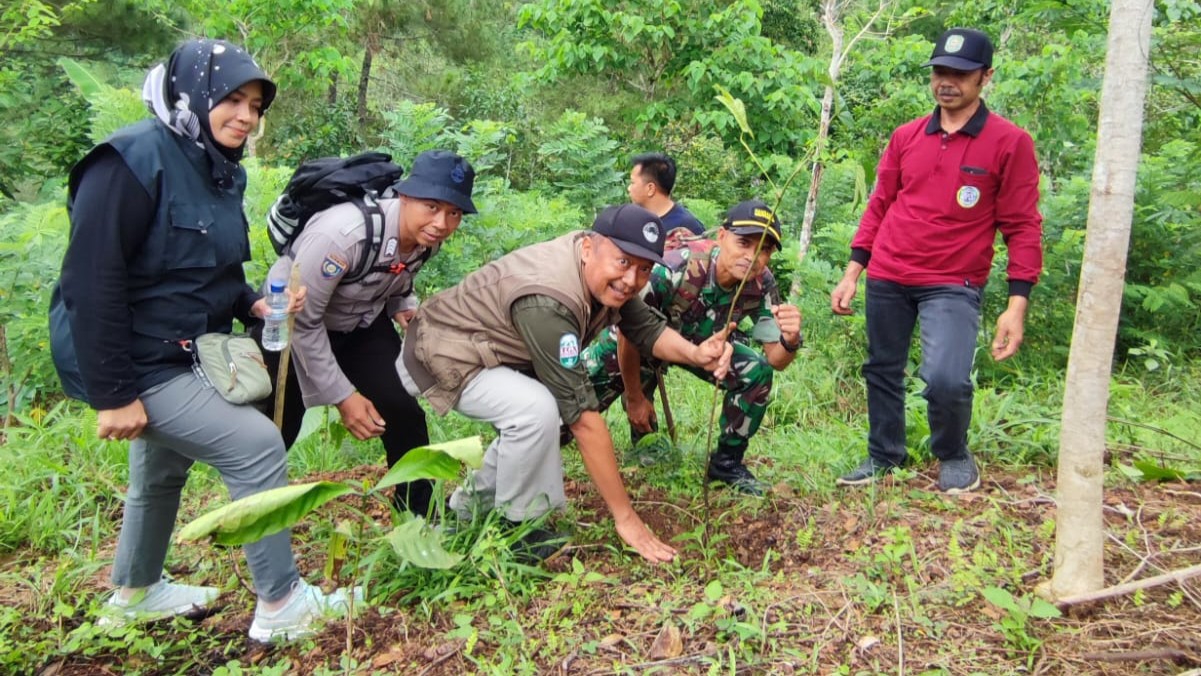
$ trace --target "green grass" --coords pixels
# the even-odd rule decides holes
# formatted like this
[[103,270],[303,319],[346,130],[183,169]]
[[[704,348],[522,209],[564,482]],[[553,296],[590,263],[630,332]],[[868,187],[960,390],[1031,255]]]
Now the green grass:
[[[1021,501],[1046,495],[1058,443],[1062,381],[1056,372],[1024,369],[979,385],[969,442],[989,474],[1017,476],[1016,486],[964,503],[931,491],[923,420],[910,420],[910,447],[916,462],[887,483],[858,491],[836,491],[833,480],[865,454],[866,412],[859,366],[862,348],[841,335],[849,326],[830,324],[809,329],[809,344],[791,368],[778,375],[774,400],[747,457],[756,474],[779,489],[766,499],[744,499],[714,488],[706,514],[700,498],[713,389],[683,370],[670,370],[667,382],[680,437],[667,462],[644,466],[633,459],[623,412],[617,406],[606,414],[637,509],[670,522],[682,560],[672,565],[650,568],[619,544],[573,444],[563,451],[566,476],[586,488],[556,520],[575,527],[574,555],[548,571],[519,565],[507,550],[513,537],[488,516],[463,526],[448,537],[447,549],[468,555],[464,565],[442,572],[405,567],[378,542],[362,542],[357,573],[389,614],[388,630],[454,646],[461,664],[478,673],[538,673],[572,655],[583,664],[633,673],[665,624],[678,628],[690,650],[715,647],[687,668],[708,672],[795,670],[846,673],[895,671],[895,654],[841,652],[831,646],[870,634],[894,647],[897,622],[914,645],[955,644],[985,673],[1015,673],[1085,628],[1072,623],[1027,617],[1031,579],[1050,573],[1054,516],[1022,517]],[[358,654],[341,658],[335,649],[316,666],[304,660],[311,643],[252,661],[240,636],[254,600],[237,582],[241,557],[201,546],[173,546],[167,566],[189,580],[218,584],[226,591],[216,624],[169,623],[102,634],[88,620],[104,598],[126,476],[126,446],[94,439],[95,414],[73,403],[24,415],[2,449],[6,470],[0,477],[0,585],[15,603],[0,609],[0,671],[31,672],[56,659],[96,666],[124,661],[129,673],[187,673],[221,667],[227,673],[269,673],[285,664],[302,664],[320,674],[363,670],[396,634],[357,636]],[[1198,372],[1178,367],[1171,379],[1120,371],[1112,389],[1109,434],[1112,464],[1147,458],[1195,470],[1201,466]],[[290,453],[292,477],[383,466],[380,443],[355,441],[324,411],[316,411],[309,434]],[[1141,552],[1148,528],[1176,532],[1189,525],[1187,505],[1168,506],[1113,532],[1130,548],[1113,554],[1120,564]],[[319,576],[327,540],[339,518],[335,513],[298,528],[296,549],[309,577]],[[180,523],[228,499],[214,472],[198,466],[185,491]],[[1017,607],[961,629],[965,610],[979,605],[986,585],[1007,590]],[[434,442],[492,431],[458,416],[429,415]],[[1148,607],[1190,608],[1189,596],[1140,599]],[[836,640],[830,631],[854,617],[855,635]],[[1130,490],[1129,478],[1110,470],[1108,485]],[[771,543],[749,537],[770,522]],[[914,393],[908,409],[918,417],[925,406]],[[927,673],[948,673],[935,655]]]

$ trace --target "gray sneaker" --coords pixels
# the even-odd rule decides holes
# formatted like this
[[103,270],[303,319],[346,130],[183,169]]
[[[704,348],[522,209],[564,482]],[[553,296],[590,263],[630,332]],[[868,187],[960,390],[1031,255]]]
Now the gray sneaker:
[[839,477],[836,481],[836,485],[847,486],[860,486],[872,483],[893,470],[894,466],[883,463],[871,457],[869,457],[858,466],[850,472]]
[[119,591],[114,591],[102,610],[96,624],[105,627],[119,627],[132,622],[144,622],[157,620],[179,615],[191,617],[203,614],[209,604],[217,598],[219,591],[213,587],[184,585],[161,580],[135,593],[131,598],[124,600],[119,599]]
[[977,466],[970,452],[966,452],[964,456],[960,458],[940,461],[938,488],[951,496],[972,491],[979,487],[981,482]]
[[[260,600],[249,633],[250,638],[256,641],[267,643],[278,640],[287,641],[314,635],[326,620],[343,616],[349,611],[351,603],[346,589],[339,589],[327,595],[318,587],[310,585],[301,578],[293,583],[291,595],[287,603],[277,611],[265,611]],[[353,593],[356,607],[362,603],[363,596],[362,587],[355,587]]]

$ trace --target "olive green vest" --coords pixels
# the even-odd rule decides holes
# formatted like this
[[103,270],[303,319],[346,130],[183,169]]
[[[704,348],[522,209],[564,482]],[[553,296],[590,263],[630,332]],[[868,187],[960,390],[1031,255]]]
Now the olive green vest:
[[518,249],[468,275],[456,286],[446,289],[423,301],[410,325],[404,344],[403,358],[406,368],[423,395],[438,414],[444,415],[454,407],[464,387],[482,370],[503,365],[518,369],[532,369],[531,357],[520,333],[513,324],[510,309],[516,300],[529,295],[544,295],[559,301],[572,313],[579,328],[581,349],[604,328],[618,322],[619,310],[606,308],[592,316],[593,299],[584,281],[581,263],[581,243],[587,232],[573,232],[550,241]]

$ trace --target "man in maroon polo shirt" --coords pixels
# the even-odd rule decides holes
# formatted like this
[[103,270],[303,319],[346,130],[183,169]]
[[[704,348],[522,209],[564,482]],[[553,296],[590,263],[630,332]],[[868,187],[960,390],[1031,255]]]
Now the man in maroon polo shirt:
[[869,421],[868,458],[836,482],[850,486],[867,484],[906,461],[904,372],[915,324],[920,320],[922,359],[919,374],[926,384],[931,452],[940,461],[939,488],[953,495],[979,487],[979,470],[966,444],[972,409],[973,386],[970,377],[980,320],[982,290],[990,270],[997,230],[1008,248],[1008,307],[998,317],[990,353],[998,362],[1015,354],[1021,344],[1028,297],[1042,267],[1041,218],[1037,208],[1039,175],[1032,139],[1027,132],[987,109],[979,94],[992,78],[993,46],[987,35],[977,30],[954,28],[940,35],[929,62],[931,90],[938,105],[932,114],[896,128],[878,166],[875,188],[851,245],[851,261],[830,297],[833,312],[850,315],[860,273],[867,269],[866,296],[867,358],[862,369],[867,385]]

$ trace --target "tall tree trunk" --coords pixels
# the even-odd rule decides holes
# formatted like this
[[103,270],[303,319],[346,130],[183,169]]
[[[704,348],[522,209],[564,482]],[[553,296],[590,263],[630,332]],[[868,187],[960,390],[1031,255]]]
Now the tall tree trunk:
[[333,72],[330,78],[330,83],[327,92],[327,102],[332,106],[337,103],[338,90],[339,76],[338,72]]
[[1111,368],[1123,289],[1127,252],[1132,220],[1147,78],[1153,0],[1113,0],[1109,22],[1108,50],[1100,108],[1096,154],[1082,268],[1064,398],[1058,466],[1058,499],[1054,573],[1047,590],[1055,598],[1101,589],[1104,584],[1102,500],[1106,420]]
[[365,47],[358,87],[357,115],[360,124],[366,124],[367,118],[367,97],[374,52],[374,47],[369,42]]

